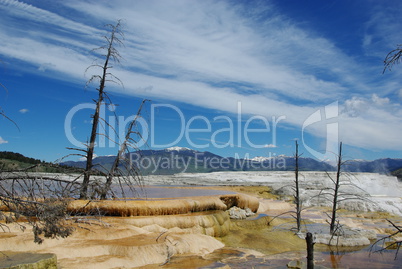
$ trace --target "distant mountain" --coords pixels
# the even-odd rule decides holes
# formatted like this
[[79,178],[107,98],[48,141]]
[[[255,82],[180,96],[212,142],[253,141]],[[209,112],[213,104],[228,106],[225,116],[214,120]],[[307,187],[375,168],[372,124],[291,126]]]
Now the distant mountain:
[[[172,147],[162,150],[145,150],[124,156],[133,165],[139,168],[144,175],[151,174],[172,174],[184,172],[189,173],[200,173],[222,171],[292,171],[295,167],[295,161],[294,157],[282,155],[267,157],[255,157],[251,159],[238,159],[230,157],[223,157],[207,151],[203,152],[183,147]],[[32,167],[29,171],[48,172],[52,172],[61,173],[67,170],[71,171],[82,171],[85,167],[86,161],[68,161],[57,164],[48,163],[35,159],[23,156],[22,154],[4,151],[0,153],[0,171],[6,171],[26,169]],[[343,171],[352,172],[368,172],[386,174],[392,174],[402,179],[402,159],[397,159],[385,158],[371,161],[365,160],[348,160],[342,168]],[[320,162],[314,159],[301,157],[299,160],[299,169],[302,171],[334,171],[335,167],[325,162]],[[115,156],[100,156],[95,158],[93,162],[97,170],[104,171],[108,171],[115,160]],[[68,169],[68,167],[77,168],[76,170]]]
[[382,158],[384,159],[379,159],[371,161],[363,160],[348,160],[343,167],[343,171],[356,172],[367,172],[376,173],[389,174],[394,171],[398,169],[402,168],[402,159]]
[[[189,173],[200,173],[222,171],[290,171],[295,169],[295,161],[293,157],[281,155],[273,157],[258,157],[251,159],[238,159],[230,157],[223,157],[207,151],[202,152],[188,148],[180,147],[173,147],[161,150],[145,150],[124,156],[134,166],[139,168],[144,175],[149,174],[172,174],[184,172]],[[313,171],[331,171],[335,168],[327,163],[317,161],[311,158],[299,158],[300,170]],[[114,156],[101,156],[94,159],[95,168],[101,170],[105,171],[110,168],[115,158]],[[69,161],[62,164],[81,168],[85,168],[85,161],[79,161],[77,162]]]

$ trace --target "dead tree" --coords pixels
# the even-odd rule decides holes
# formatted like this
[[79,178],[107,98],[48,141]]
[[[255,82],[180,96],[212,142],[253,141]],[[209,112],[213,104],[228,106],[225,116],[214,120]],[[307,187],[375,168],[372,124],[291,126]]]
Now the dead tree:
[[[392,67],[396,64],[399,64],[401,60],[402,54],[402,44],[398,44],[396,49],[393,50],[388,53],[384,60],[384,67],[383,72],[384,74],[387,69],[391,71]],[[373,251],[374,246],[378,243],[382,242],[383,243],[392,239],[395,235],[402,234],[402,226],[399,226],[395,224],[391,221],[387,219],[387,220],[396,230],[397,231],[392,234],[384,237],[378,240],[371,246],[370,251],[370,252],[374,252]],[[381,250],[374,251],[375,252],[382,252],[388,249],[396,248],[397,252],[396,250],[395,259],[396,259],[400,248],[402,244],[402,241],[398,240],[400,241],[395,241],[380,249]]]
[[68,174],[69,168],[65,171],[57,174],[43,174],[35,172],[29,172],[35,166],[5,171],[0,165],[0,231],[6,232],[10,230],[8,225],[12,224],[24,231],[31,226],[34,237],[34,242],[41,244],[45,238],[63,238],[72,234],[76,227],[86,229],[86,224],[91,225],[105,225],[101,220],[102,212],[95,211],[82,215],[80,208],[75,211],[68,209],[68,203],[73,198],[78,198],[80,193],[81,185],[78,181],[81,175],[71,171],[75,174]]
[[384,67],[383,72],[384,74],[387,69],[391,71],[392,67],[396,64],[399,64],[401,60],[402,52],[402,45],[400,44],[401,45],[397,45],[397,48],[389,52],[384,60]]
[[326,215],[329,217],[330,234],[334,236],[338,234],[341,230],[337,213],[339,209],[340,204],[346,201],[351,201],[351,200],[368,202],[369,203],[373,202],[369,199],[370,195],[351,181],[353,176],[349,174],[344,174],[342,171],[342,167],[346,165],[347,161],[343,161],[342,142],[340,142],[339,147],[339,151],[337,155],[337,167],[335,176],[332,176],[330,173],[326,172],[327,177],[330,179],[332,186],[322,188],[319,193],[319,194],[311,198],[325,199],[324,200],[330,203],[331,210],[329,214]]
[[[26,229],[25,222],[32,227],[35,243],[41,244],[45,238],[68,237],[73,231],[73,227],[66,221],[67,209],[66,191],[69,189],[70,182],[55,178],[39,178],[29,175],[26,171],[33,167],[18,171],[5,171],[4,166],[0,166],[0,222],[0,230],[7,231],[9,223],[14,223],[20,227],[23,231]],[[11,122],[19,129],[18,125],[4,113],[0,106],[0,115]],[[4,88],[7,91],[6,87],[0,83],[0,87]]]
[[305,237],[307,249],[307,268],[310,269],[314,269],[314,241],[312,233],[308,232]]
[[97,89],[98,97],[95,101],[96,105],[95,112],[92,116],[92,126],[89,143],[85,146],[87,147],[85,151],[86,155],[86,165],[80,195],[80,199],[88,199],[88,188],[93,167],[93,159],[96,139],[98,136],[98,127],[100,120],[100,110],[105,98],[108,98],[105,89],[107,82],[121,83],[122,82],[109,71],[113,67],[113,63],[119,63],[121,58],[116,46],[122,44],[123,33],[121,31],[121,25],[119,20],[116,25],[107,25],[110,29],[110,36],[104,36],[106,41],[104,46],[100,47],[95,50],[101,50],[106,52],[101,55],[105,58],[103,64],[94,64],[88,67],[87,70],[91,68],[101,68],[101,75],[94,75],[89,79],[88,84],[94,81],[99,81],[99,85]]
[[300,155],[298,153],[298,143],[299,142],[295,141],[295,151],[296,149],[295,156],[295,185],[294,189],[295,193],[294,195],[294,199],[296,206],[296,214],[297,232],[300,233],[301,231],[301,219],[302,203],[300,195],[299,186],[299,159]]
[[[120,63],[121,56],[116,48],[119,45],[123,45],[122,40],[124,36],[121,30],[121,25],[119,20],[116,25],[107,25],[110,29],[109,35],[104,37],[106,41],[104,46],[94,49],[102,51],[103,64],[99,64],[95,63],[88,67],[87,71],[93,68],[97,68],[101,70],[101,75],[92,75],[88,81],[87,85],[95,81],[99,82],[99,86],[96,88],[98,95],[95,101],[95,111],[92,116],[92,127],[89,142],[85,145],[86,149],[74,148],[69,148],[83,153],[67,155],[76,155],[87,158],[79,197],[81,199],[106,199],[109,193],[113,197],[112,185],[113,179],[117,179],[123,196],[124,196],[124,190],[123,185],[128,186],[129,190],[137,195],[134,185],[141,186],[141,176],[138,167],[133,167],[126,157],[130,152],[130,148],[137,150],[136,145],[142,137],[140,132],[134,129],[138,120],[141,116],[141,111],[145,101],[142,102],[138,111],[134,118],[130,123],[126,134],[121,144],[119,134],[107,120],[101,117],[101,107],[107,103],[113,104],[106,90],[106,83],[112,82],[122,85],[122,82],[109,71],[113,68],[113,63]],[[111,168],[100,165],[95,166],[93,161],[96,141],[101,135],[120,147]],[[108,126],[110,131],[115,132],[113,137],[118,136],[116,141],[110,134],[106,134],[106,126]],[[99,130],[103,125],[105,133]]]
[[334,188],[332,208],[331,216],[330,220],[330,234],[334,234],[337,218],[336,216],[338,203],[338,197],[340,185],[340,180],[342,161],[342,142],[340,142],[339,149],[337,164],[337,168],[336,179],[334,180],[331,178],[334,184]]
[[274,219],[283,215],[290,214],[296,221],[296,228],[297,232],[295,233],[299,233],[301,232],[302,222],[302,216],[301,214],[304,209],[303,206],[302,198],[300,194],[300,184],[299,163],[299,159],[301,155],[298,150],[298,146],[299,146],[297,141],[295,141],[295,156],[294,154],[295,162],[295,178],[294,185],[287,185],[281,188],[290,187],[292,190],[293,194],[294,202],[296,206],[296,210],[287,211],[280,214],[271,219],[270,222],[274,220]]
[[34,235],[34,242],[41,244],[45,238],[68,237],[74,230],[68,218],[69,214],[67,210],[68,197],[74,196],[74,192],[78,192],[79,188],[74,181],[65,180],[56,176],[52,177],[44,177],[26,172],[29,169],[16,171],[8,172],[0,171],[0,219],[5,221],[0,226],[3,231],[7,231],[9,223],[14,223],[19,226],[21,230],[25,230],[27,225],[32,227],[32,231]]
[[[117,174],[119,180],[119,184],[124,197],[124,189],[121,184],[124,183],[129,187],[132,192],[135,192],[132,181],[134,180],[137,186],[141,186],[141,174],[138,167],[133,167],[131,162],[127,161],[126,154],[131,154],[129,148],[133,148],[136,149],[136,144],[139,142],[132,136],[135,135],[138,139],[142,139],[141,133],[134,129],[135,128],[137,121],[141,116],[142,107],[147,100],[143,100],[134,118],[129,125],[123,142],[120,146],[119,150],[111,168],[110,169],[106,177],[106,182],[102,190],[100,198],[102,199],[106,199],[107,193],[111,191],[111,187],[113,180]],[[119,168],[119,165],[123,165],[124,169],[123,170]],[[124,179],[122,183],[120,179]]]

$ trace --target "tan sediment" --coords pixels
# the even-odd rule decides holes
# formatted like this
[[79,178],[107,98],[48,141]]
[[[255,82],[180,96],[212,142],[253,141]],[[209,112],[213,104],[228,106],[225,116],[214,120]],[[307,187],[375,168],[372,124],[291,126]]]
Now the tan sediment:
[[160,233],[168,231],[178,231],[182,233],[203,234],[215,237],[225,236],[229,232],[230,226],[230,220],[228,214],[222,211],[214,211],[216,212],[195,213],[188,215],[180,215],[162,216],[148,217],[126,218],[121,221],[123,222],[141,228],[150,232]]
[[19,226],[11,224],[10,233],[0,233],[1,242],[0,251],[10,251],[46,253],[50,252],[56,254],[61,268],[113,268],[117,266],[121,268],[131,268],[143,266],[149,264],[161,264],[169,260],[169,257],[177,255],[204,255],[212,252],[217,249],[224,247],[223,243],[215,238],[227,235],[231,224],[228,214],[224,210],[231,206],[248,207],[254,211],[258,210],[259,203],[257,198],[242,194],[233,195],[198,197],[175,199],[141,200],[114,200],[98,201],[70,200],[68,206],[68,211],[75,213],[99,213],[115,217],[103,217],[101,222],[91,221],[91,225],[81,223],[87,219],[82,217],[81,222],[72,224],[76,229],[72,236],[62,239],[51,240],[47,239],[40,245],[33,243],[33,235],[29,228],[24,232],[19,231]]
[[45,253],[56,253],[61,268],[113,268],[117,266],[121,268],[130,268],[152,264],[162,264],[171,256],[178,255],[204,255],[224,246],[220,241],[213,237],[226,235],[230,226],[230,219],[224,211],[215,211],[185,215],[158,216],[140,217],[105,217],[99,224],[107,223],[109,225],[86,225],[79,223],[75,223],[76,231],[68,238],[53,240],[47,238],[41,246],[34,243],[31,231],[21,232],[17,226],[11,226],[11,233],[0,233],[1,246],[0,251],[11,251]]
[[70,201],[68,205],[68,211],[75,213],[82,213],[86,214],[99,212],[109,216],[147,216],[164,215],[185,214],[193,212],[198,212],[216,210],[225,210],[233,206],[244,208],[248,207],[254,212],[258,211],[259,202],[257,198],[243,194],[232,194],[228,195],[195,197],[191,198],[148,200],[104,200],[100,201],[74,200]]
[[229,208],[235,206],[245,209],[246,208],[250,208],[253,212],[257,212],[257,211],[259,207],[259,200],[255,197],[249,195],[241,194],[232,194],[228,195],[221,195],[220,198],[227,206],[227,208]]

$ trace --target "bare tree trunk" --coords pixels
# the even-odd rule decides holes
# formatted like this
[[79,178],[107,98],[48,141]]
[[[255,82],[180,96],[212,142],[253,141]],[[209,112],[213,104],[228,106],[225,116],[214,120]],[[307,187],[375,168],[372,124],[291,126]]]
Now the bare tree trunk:
[[332,211],[330,227],[330,232],[331,236],[335,231],[336,221],[336,216],[338,200],[338,194],[340,186],[340,178],[342,162],[342,142],[340,142],[338,159],[337,166],[337,171],[334,189],[333,203],[332,207]]
[[307,254],[307,268],[310,269],[314,269],[314,247],[313,236],[309,231],[306,235]]
[[86,166],[84,174],[84,177],[80,193],[80,199],[86,199],[87,197],[87,192],[91,174],[91,172],[93,165],[93,157],[95,145],[95,141],[97,136],[97,130],[99,122],[100,109],[103,101],[103,91],[104,85],[102,89],[101,87],[99,90],[98,100],[97,100],[95,113],[92,118],[93,118],[92,130],[91,132],[90,141],[88,146],[86,160],[87,158]]
[[296,207],[296,214],[297,230],[298,234],[301,230],[301,207],[302,207],[300,198],[299,187],[299,165],[298,161],[299,161],[298,147],[298,143],[299,142],[295,141],[296,150],[295,155],[295,196],[294,196]]
[[112,74],[108,73],[108,69],[113,67],[109,65],[110,58],[118,62],[120,55],[114,47],[115,42],[122,43],[115,35],[119,33],[120,21],[115,25],[111,25],[112,29],[111,32],[110,37],[105,37],[107,42],[107,52],[105,56],[105,60],[103,66],[95,65],[102,68],[102,75],[92,76],[89,82],[95,79],[99,79],[100,84],[98,90],[98,98],[96,102],[96,108],[93,118],[91,134],[89,143],[87,146],[86,166],[84,176],[80,193],[80,199],[87,199],[87,192],[93,166],[93,158],[95,145],[95,141],[98,135],[97,131],[100,118],[100,109],[104,99],[105,95],[105,90],[104,92],[106,81],[108,80],[108,76],[113,76]]

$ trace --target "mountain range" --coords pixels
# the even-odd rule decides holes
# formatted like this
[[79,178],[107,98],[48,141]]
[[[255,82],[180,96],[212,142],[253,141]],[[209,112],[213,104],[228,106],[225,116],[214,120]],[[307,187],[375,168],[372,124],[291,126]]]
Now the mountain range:
[[[126,160],[132,165],[140,169],[143,175],[152,174],[172,174],[184,172],[189,173],[198,173],[222,171],[291,171],[295,169],[295,157],[281,155],[270,157],[256,157],[251,159],[243,158],[223,157],[207,151],[202,152],[188,148],[180,147],[172,147],[167,149],[157,150],[144,150],[125,155]],[[370,161],[366,160],[348,160],[342,167],[342,171],[353,172],[368,172],[388,174],[398,169],[402,168],[402,159],[396,159],[387,158]],[[312,158],[299,157],[299,170],[304,171],[334,171],[335,167],[329,163],[318,161]],[[93,161],[96,169],[101,170],[106,170],[110,168],[115,160],[115,156],[98,156]],[[62,165],[80,168],[85,168],[85,161],[65,161]]]

